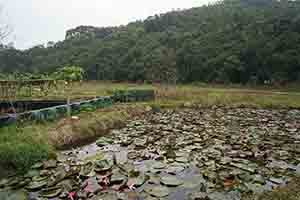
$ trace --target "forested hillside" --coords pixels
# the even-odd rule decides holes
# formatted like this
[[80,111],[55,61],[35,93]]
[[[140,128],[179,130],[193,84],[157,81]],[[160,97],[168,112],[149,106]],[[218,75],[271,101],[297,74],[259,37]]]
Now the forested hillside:
[[57,43],[50,43],[46,46],[38,46],[24,51],[3,47],[0,52],[0,69],[1,73],[22,72],[46,73],[54,71],[59,67],[67,65],[74,65],[83,67],[86,71],[86,79],[130,81],[147,81],[189,82],[198,81],[224,83],[282,83],[300,81],[300,2],[284,0],[279,1],[271,0],[225,0],[214,4],[181,11],[175,11],[151,17],[143,21],[134,22],[125,26],[101,28],[87,26],[83,26],[67,31],[65,40]]

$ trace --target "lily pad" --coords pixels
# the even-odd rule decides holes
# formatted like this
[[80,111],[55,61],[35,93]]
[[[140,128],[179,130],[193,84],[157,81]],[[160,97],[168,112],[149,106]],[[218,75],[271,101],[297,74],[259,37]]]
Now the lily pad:
[[95,175],[95,171],[94,170],[95,168],[93,162],[89,162],[85,164],[86,165],[81,166],[81,170],[79,174],[80,176],[87,177],[91,177]]
[[42,168],[44,164],[41,162],[39,162],[35,164],[30,168],[34,169],[38,169]]
[[55,160],[47,160],[49,161],[45,161],[43,164],[43,165],[45,169],[51,168],[55,168],[57,165],[57,161]]
[[110,179],[110,183],[113,184],[120,184],[126,181],[127,183],[127,177],[122,174],[118,172],[114,172],[116,173],[113,173]]
[[106,160],[99,160],[95,161],[95,171],[98,172],[102,172],[107,171],[111,169],[113,165],[112,163]]
[[12,179],[3,179],[1,180],[0,181],[0,188],[2,188],[8,185],[11,180]]
[[168,167],[165,171],[166,171],[166,173],[177,175],[176,174],[181,172],[185,169],[184,168],[183,166],[172,166]]
[[146,175],[142,173],[141,173],[136,177],[130,177],[128,180],[128,181],[127,185],[134,186],[134,187],[138,187],[144,184],[146,180]]
[[180,163],[187,163],[189,161],[188,158],[184,157],[178,157],[174,160]]
[[154,163],[153,163],[152,167],[155,169],[162,169],[166,168],[166,164],[165,164],[161,162],[156,162]]
[[61,194],[62,190],[60,187],[55,187],[51,188],[47,188],[42,190],[40,194],[41,197],[52,198],[59,196]]
[[91,193],[95,194],[95,193],[99,192],[102,188],[98,183],[97,179],[95,178],[97,177],[90,177],[92,178],[88,178],[83,184],[84,192]]
[[56,172],[55,172],[53,176],[51,176],[48,180],[48,186],[50,186],[50,187],[55,185],[67,177],[67,174],[65,170],[64,169],[64,168],[59,167]]
[[96,141],[96,145],[100,147],[102,147],[113,143],[113,140],[109,138],[101,137],[103,138],[101,138]]
[[40,181],[36,182],[34,181],[30,183],[29,184],[26,188],[29,190],[37,190],[42,188],[46,186],[47,185],[47,181],[45,179],[44,181]]
[[161,183],[167,186],[170,186],[175,187],[183,184],[183,181],[178,179],[176,176],[173,176],[167,175],[162,177],[161,178]]
[[162,198],[168,196],[170,192],[168,188],[163,186],[149,186],[145,188],[144,191],[150,195],[158,198]]

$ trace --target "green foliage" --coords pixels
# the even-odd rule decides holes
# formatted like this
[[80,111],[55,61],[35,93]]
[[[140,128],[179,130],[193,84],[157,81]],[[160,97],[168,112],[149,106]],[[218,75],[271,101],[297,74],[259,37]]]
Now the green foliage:
[[0,142],[1,140],[0,149],[0,165],[9,168],[21,170],[30,166],[36,162],[44,159],[48,158],[50,152],[51,152],[50,148],[46,142],[46,141],[41,138],[37,135],[37,131],[32,128],[18,128],[14,125],[6,127],[0,129]]
[[58,71],[53,74],[54,78],[60,80],[64,80],[68,82],[80,81],[83,80],[84,72],[84,71],[81,67],[75,66],[65,66],[65,67],[58,69]]
[[152,111],[156,113],[161,112],[161,106],[160,105],[156,103],[157,104],[154,103],[150,105],[150,106],[152,110]]
[[[208,5],[181,11],[175,11],[151,17],[145,20],[131,23],[126,26],[101,28],[87,26],[83,26],[67,31],[66,40],[53,44],[47,48],[39,46],[23,51],[12,49],[5,49],[0,52],[0,68],[2,72],[10,73],[15,71],[46,72],[50,73],[57,70],[57,66],[83,66],[88,79],[104,80],[164,82],[168,83],[181,82],[193,82],[259,84],[267,83],[284,85],[288,82],[295,82],[300,81],[300,6],[299,1],[253,0],[224,0]],[[72,68],[58,70],[63,74],[70,74],[72,80],[80,78],[68,70]],[[65,79],[64,75],[60,75]]]
[[85,104],[80,106],[80,112],[92,112],[96,111],[96,106],[93,105],[89,103],[87,103]]

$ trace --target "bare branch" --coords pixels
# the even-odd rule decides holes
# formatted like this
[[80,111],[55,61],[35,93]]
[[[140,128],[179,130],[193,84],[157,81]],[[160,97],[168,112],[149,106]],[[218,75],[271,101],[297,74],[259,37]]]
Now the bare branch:
[[4,22],[3,17],[3,8],[4,7],[0,6],[0,44],[4,42],[3,41],[12,33],[12,30],[10,26]]

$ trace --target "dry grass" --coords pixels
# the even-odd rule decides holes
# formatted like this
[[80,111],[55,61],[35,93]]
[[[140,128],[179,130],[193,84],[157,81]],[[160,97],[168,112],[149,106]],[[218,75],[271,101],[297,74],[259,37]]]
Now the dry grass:
[[102,96],[111,95],[113,90],[144,89],[154,89],[156,92],[156,103],[159,104],[171,106],[179,106],[187,102],[203,106],[221,105],[232,106],[240,106],[264,108],[281,108],[285,107],[300,108],[300,91],[299,87],[285,88],[260,87],[254,88],[235,86],[228,86],[220,85],[214,86],[202,84],[195,85],[180,85],[167,87],[159,85],[124,83],[115,83],[100,81],[85,81],[87,82],[78,83],[66,90],[62,89],[58,91],[51,91],[49,95],[45,97],[35,96],[30,98],[39,99],[65,99],[67,95],[73,100],[91,98],[98,96]]
[[50,128],[47,134],[51,145],[59,149],[63,149],[85,144],[94,140],[98,137],[106,134],[110,130],[114,128],[119,128],[125,125],[125,121],[130,118],[134,116],[142,115],[145,111],[145,106],[129,105],[119,105],[111,108],[104,109],[94,112],[82,113],[78,115],[78,119],[63,119]]
[[177,105],[179,106],[187,103],[188,102],[192,105],[207,107],[217,105],[236,107],[240,106],[260,108],[300,108],[300,93],[296,92],[281,92],[278,90],[264,90],[227,88],[218,88],[200,87],[188,85],[189,86],[165,87],[156,87],[156,91],[157,103],[164,105]]

